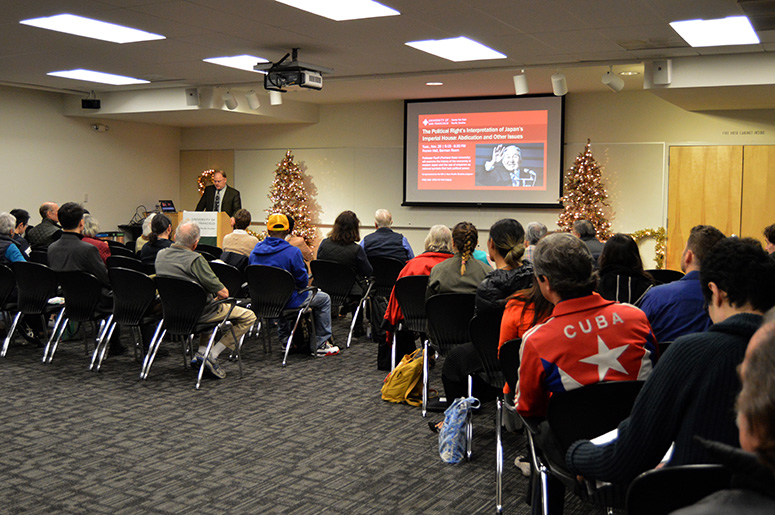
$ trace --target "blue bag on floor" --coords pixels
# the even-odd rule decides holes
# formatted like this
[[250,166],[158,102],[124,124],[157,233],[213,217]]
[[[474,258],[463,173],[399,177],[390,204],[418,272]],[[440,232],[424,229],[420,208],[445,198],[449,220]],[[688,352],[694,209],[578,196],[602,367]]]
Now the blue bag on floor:
[[465,424],[471,408],[478,408],[480,404],[479,400],[473,397],[465,398],[461,397],[454,400],[450,406],[445,410],[445,418],[443,426],[439,433],[439,454],[443,462],[454,464],[459,462],[464,458],[466,449],[466,431]]

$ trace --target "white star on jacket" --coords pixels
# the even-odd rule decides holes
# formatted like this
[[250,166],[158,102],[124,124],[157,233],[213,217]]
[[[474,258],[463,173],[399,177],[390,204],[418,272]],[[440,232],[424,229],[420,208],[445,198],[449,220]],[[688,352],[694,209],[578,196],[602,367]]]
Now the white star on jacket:
[[599,377],[599,381],[603,381],[607,373],[611,368],[627,375],[627,371],[618,360],[619,356],[629,347],[625,345],[611,349],[608,348],[602,339],[598,334],[598,353],[580,360],[582,362],[597,365]]

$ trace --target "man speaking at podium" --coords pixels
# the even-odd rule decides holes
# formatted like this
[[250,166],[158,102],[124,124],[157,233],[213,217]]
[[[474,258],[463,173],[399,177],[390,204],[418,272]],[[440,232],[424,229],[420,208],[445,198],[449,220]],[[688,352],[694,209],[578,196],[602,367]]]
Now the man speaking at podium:
[[226,213],[231,217],[235,212],[241,208],[241,203],[240,192],[236,189],[232,187],[227,187],[227,177],[224,171],[217,170],[212,175],[213,185],[207,186],[196,207],[196,211],[222,211]]

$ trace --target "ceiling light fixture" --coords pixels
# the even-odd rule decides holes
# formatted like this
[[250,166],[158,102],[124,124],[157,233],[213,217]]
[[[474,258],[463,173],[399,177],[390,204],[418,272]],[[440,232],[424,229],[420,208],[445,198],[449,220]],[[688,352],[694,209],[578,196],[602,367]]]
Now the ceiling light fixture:
[[253,89],[246,94],[246,99],[251,110],[255,110],[259,109],[260,105],[260,101],[257,94]]
[[269,63],[267,59],[250,55],[238,55],[234,56],[215,57],[202,60],[209,63],[257,73],[266,74],[266,71],[259,71],[254,69],[254,65],[261,63]]
[[443,82],[426,82],[426,86],[442,86],[443,84]]
[[552,86],[554,96],[564,96],[568,91],[566,78],[564,74],[558,71],[551,76]]
[[148,84],[150,81],[95,71],[82,69],[76,69],[72,70],[67,70],[50,72],[46,75],[72,79],[77,80],[114,85],[125,85]]
[[699,19],[671,22],[670,26],[692,47],[703,47],[735,45],[758,44],[760,41],[749,20],[746,16],[733,16],[720,19],[704,20]]
[[618,75],[623,76],[636,76],[640,74],[640,72],[631,70],[627,71],[622,71],[618,72]]
[[359,19],[382,17],[400,15],[401,13],[378,2],[369,0],[277,0],[280,3],[336,21],[343,21]]
[[122,44],[135,42],[165,39],[165,36],[102,21],[69,14],[60,14],[60,15],[22,20],[19,23],[40,28],[96,39]]
[[283,102],[282,98],[282,94],[280,91],[270,90],[269,91],[270,104],[274,106],[277,105],[281,105]]
[[461,37],[436,40],[426,40],[409,42],[405,43],[406,45],[442,58],[455,62],[459,62],[479,60],[500,59],[508,58],[507,56],[471,39],[461,36]]
[[513,77],[514,86],[516,95],[523,95],[529,93],[529,88],[526,75],[524,68],[519,74]]
[[620,77],[614,74],[612,70],[612,66],[609,66],[609,70],[603,74],[601,79],[602,83],[615,92],[621,91],[624,87],[624,80]]
[[222,99],[227,109],[232,110],[236,109],[238,107],[238,103],[235,97],[228,91],[222,95]]

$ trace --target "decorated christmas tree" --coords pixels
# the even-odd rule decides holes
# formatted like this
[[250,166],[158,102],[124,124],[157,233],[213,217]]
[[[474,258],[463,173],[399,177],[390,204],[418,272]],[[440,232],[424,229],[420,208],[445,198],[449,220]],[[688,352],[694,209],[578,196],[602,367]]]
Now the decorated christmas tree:
[[597,238],[604,241],[611,237],[611,224],[608,219],[610,209],[607,192],[601,176],[601,168],[595,160],[590,150],[590,140],[588,140],[583,152],[576,157],[574,164],[565,172],[564,183],[564,195],[560,200],[563,204],[564,210],[559,216],[557,224],[563,231],[571,231],[574,221],[581,220],[589,220],[596,229]]
[[293,161],[294,157],[291,150],[288,150],[283,160],[276,165],[275,176],[268,196],[273,206],[265,211],[269,214],[277,212],[292,216],[295,222],[293,234],[302,237],[308,245],[312,246],[316,230],[312,224],[308,194],[304,182],[304,177],[298,165]]

